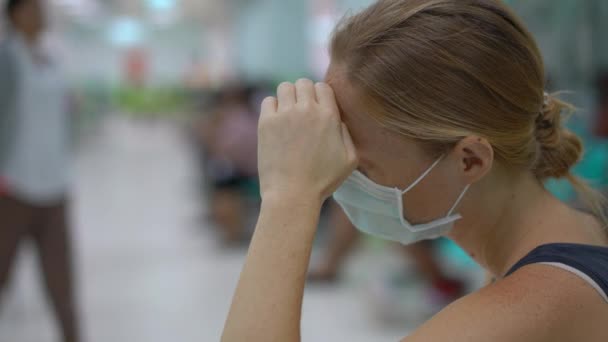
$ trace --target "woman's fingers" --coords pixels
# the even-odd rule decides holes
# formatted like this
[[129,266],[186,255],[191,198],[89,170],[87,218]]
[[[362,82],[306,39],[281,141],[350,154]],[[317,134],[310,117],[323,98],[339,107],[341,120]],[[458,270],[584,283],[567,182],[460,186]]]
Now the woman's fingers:
[[278,111],[287,111],[295,105],[296,101],[296,95],[295,86],[288,82],[284,82],[279,85],[277,90],[278,102]]
[[295,83],[296,91],[296,102],[301,103],[309,104],[315,102],[316,102],[316,98],[314,84],[311,80],[305,79],[300,79]]
[[263,101],[261,105],[261,115],[266,115],[277,112],[277,99],[274,97],[266,97]]
[[342,121],[341,125],[342,133],[342,137],[346,151],[347,155],[348,162],[350,162],[353,169],[357,167],[358,162],[358,158],[356,152],[355,146],[353,142],[349,132],[345,124]]
[[339,113],[339,112],[335,97],[333,90],[328,84],[324,83],[315,83],[315,90],[318,103],[324,108],[327,108],[329,112]]
[[277,90],[278,111],[287,111],[297,103],[317,103],[326,108],[331,112],[337,112],[338,108],[336,102],[334,93],[331,87],[325,83],[314,83],[310,80],[306,79],[299,79],[295,84],[284,82],[280,84]]

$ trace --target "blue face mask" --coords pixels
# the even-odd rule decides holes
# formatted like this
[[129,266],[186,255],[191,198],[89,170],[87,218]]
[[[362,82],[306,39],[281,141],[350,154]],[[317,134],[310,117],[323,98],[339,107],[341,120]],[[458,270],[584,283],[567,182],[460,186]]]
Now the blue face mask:
[[336,190],[333,197],[343,209],[350,220],[360,231],[389,240],[395,241],[405,244],[411,244],[423,240],[437,238],[446,234],[453,227],[453,223],[462,217],[458,214],[453,214],[453,212],[464,196],[470,185],[466,186],[445,217],[423,224],[410,224],[403,214],[403,195],[413,188],[433,170],[443,157],[440,157],[436,162],[408,187],[404,190],[383,186],[375,183],[357,170]]

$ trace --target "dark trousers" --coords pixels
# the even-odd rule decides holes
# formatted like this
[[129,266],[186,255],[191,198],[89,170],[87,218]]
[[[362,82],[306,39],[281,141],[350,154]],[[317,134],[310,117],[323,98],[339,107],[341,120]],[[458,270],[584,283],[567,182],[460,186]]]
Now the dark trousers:
[[75,310],[74,279],[72,260],[72,251],[67,213],[68,209],[68,200],[61,200],[52,205],[44,206],[37,206],[7,195],[0,195],[0,294],[2,293],[9,280],[19,246],[27,240],[31,240],[36,248],[48,296],[52,305],[65,342],[72,342],[79,341],[77,318]]

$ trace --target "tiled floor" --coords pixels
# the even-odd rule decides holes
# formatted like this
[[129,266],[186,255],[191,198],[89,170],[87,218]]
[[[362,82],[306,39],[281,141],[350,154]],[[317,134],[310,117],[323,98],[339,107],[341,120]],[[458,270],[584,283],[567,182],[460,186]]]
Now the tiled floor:
[[[224,250],[219,248],[210,229],[200,222],[200,202],[197,198],[195,162],[187,141],[176,125],[156,122],[138,122],[111,116],[83,146],[77,159],[73,214],[77,249],[81,308],[87,342],[119,342],[218,341],[236,282],[245,254],[244,250]],[[394,263],[395,256],[359,255],[349,263],[348,280],[338,287],[311,287],[307,289],[304,310],[303,331],[304,341],[395,341],[406,334],[406,328],[388,328],[375,322],[366,306],[368,296],[364,279],[372,278],[368,270],[377,268],[364,266],[380,258]],[[32,251],[26,248],[21,253],[17,271],[0,311],[0,342],[37,342],[56,341],[56,334],[39,283]]]

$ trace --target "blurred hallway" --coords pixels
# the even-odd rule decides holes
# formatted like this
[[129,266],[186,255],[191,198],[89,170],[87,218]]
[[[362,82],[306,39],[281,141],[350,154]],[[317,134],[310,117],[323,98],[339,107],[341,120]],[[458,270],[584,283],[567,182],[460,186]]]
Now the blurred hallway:
[[[87,340],[92,342],[165,341],[218,341],[246,250],[224,250],[219,247],[211,230],[201,226],[196,183],[197,179],[194,157],[180,126],[161,121],[154,122],[136,121],[117,116],[108,116],[96,133],[89,135],[79,151],[77,159],[74,216],[81,305]],[[347,281],[342,287],[312,287],[307,290],[303,319],[304,341],[394,341],[405,334],[405,329],[390,330],[373,324],[368,313],[364,312],[365,298],[361,297],[361,289]],[[37,280],[36,261],[31,249],[22,249],[11,286],[0,314],[0,341],[15,342],[39,342],[54,341],[55,332]],[[350,269],[371,262],[368,256],[361,255],[353,259]]]

